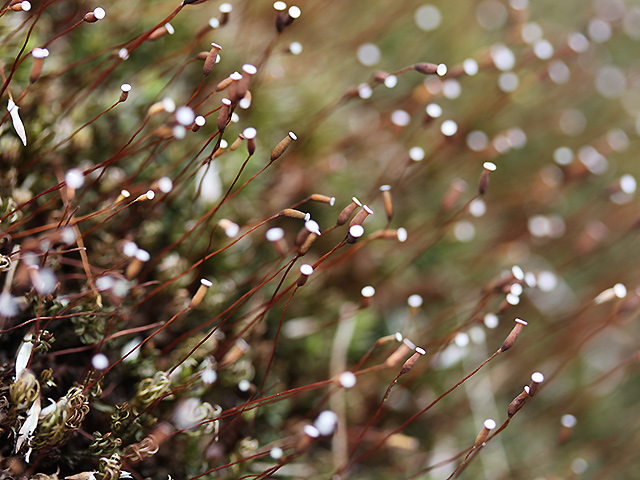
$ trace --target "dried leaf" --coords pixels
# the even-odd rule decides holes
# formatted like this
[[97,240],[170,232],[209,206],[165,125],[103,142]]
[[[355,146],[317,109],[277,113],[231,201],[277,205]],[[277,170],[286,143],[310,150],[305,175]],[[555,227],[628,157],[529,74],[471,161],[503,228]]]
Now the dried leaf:
[[9,98],[8,105],[8,110],[11,116],[13,125],[16,132],[25,146],[27,145],[26,131],[18,113],[19,107]]
[[33,337],[31,333],[24,335],[23,342],[20,347],[16,358],[15,365],[15,373],[17,379],[22,371],[26,370],[33,349],[34,343],[31,341]]
[[82,472],[77,474],[65,477],[65,480],[95,480],[95,471],[85,471],[87,472]]
[[[16,454],[20,450],[24,442],[30,438],[37,426],[41,408],[40,396],[38,395],[30,408],[26,419],[19,431],[16,443],[15,450]],[[30,451],[29,451],[26,456],[27,464]]]

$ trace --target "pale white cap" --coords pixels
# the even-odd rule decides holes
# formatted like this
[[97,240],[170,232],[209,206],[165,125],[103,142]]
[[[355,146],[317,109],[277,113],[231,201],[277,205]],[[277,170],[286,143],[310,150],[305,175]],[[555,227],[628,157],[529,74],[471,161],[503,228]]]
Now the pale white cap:
[[531,380],[535,383],[542,383],[544,380],[544,375],[540,372],[534,372],[531,376]]
[[173,182],[170,178],[165,176],[166,177],[161,177],[158,181],[158,187],[162,193],[168,193],[172,190],[173,186]]
[[247,139],[251,139],[255,138],[257,134],[257,130],[256,129],[252,127],[248,127],[243,130],[243,136]]
[[423,303],[423,299],[420,295],[414,294],[410,296],[409,295],[407,302],[410,307],[414,307],[415,308],[420,307]]
[[314,426],[316,427],[320,434],[324,436],[331,435],[334,431],[337,425],[338,419],[336,413],[330,410],[326,410],[321,412],[315,421]]
[[186,106],[180,106],[176,111],[176,121],[180,124],[184,126],[189,126],[194,122],[195,118],[195,113],[190,107]]
[[130,257],[134,257],[139,248],[138,247],[135,243],[131,241],[127,241],[123,246],[123,252],[126,256]]
[[34,48],[31,53],[31,55],[35,58],[45,58],[49,56],[49,52],[48,49],[44,48]]
[[357,238],[361,237],[364,233],[364,227],[361,225],[354,225],[349,228],[349,233],[352,237]]
[[490,430],[494,429],[496,426],[496,422],[492,419],[488,419],[484,421],[484,427]]
[[312,438],[316,438],[320,436],[320,432],[315,426],[311,425],[305,425],[304,429],[304,433],[308,436]]
[[105,370],[109,365],[109,361],[106,355],[102,353],[96,353],[92,358],[92,366],[97,370]]
[[254,65],[250,64],[245,64],[242,66],[242,70],[246,73],[250,75],[253,75],[257,73],[257,69]]
[[301,11],[299,7],[295,6],[291,6],[288,11],[288,13],[292,18],[296,19],[300,17],[301,13]]
[[372,286],[366,286],[362,288],[361,293],[363,297],[368,298],[373,297],[375,294],[375,288]]
[[486,170],[491,171],[495,171],[497,168],[497,166],[492,162],[484,162],[483,164],[483,168]]
[[66,172],[65,177],[65,181],[68,187],[73,189],[77,189],[83,186],[84,180],[84,175],[81,170],[76,168],[72,168]]
[[282,228],[278,227],[274,227],[267,230],[266,235],[265,235],[268,241],[274,242],[279,240],[283,238],[284,236],[284,231]]
[[357,380],[355,375],[351,372],[350,371],[346,371],[341,374],[339,378],[339,381],[342,387],[347,388],[351,388],[355,385]]
[[135,258],[143,262],[146,262],[150,260],[150,255],[148,251],[142,249],[138,249],[135,253]]

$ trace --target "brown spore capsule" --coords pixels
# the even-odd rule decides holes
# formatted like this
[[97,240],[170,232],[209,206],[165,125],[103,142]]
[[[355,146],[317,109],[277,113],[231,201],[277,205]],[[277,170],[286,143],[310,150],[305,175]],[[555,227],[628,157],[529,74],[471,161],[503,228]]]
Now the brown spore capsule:
[[352,197],[352,202],[342,210],[338,217],[337,222],[338,226],[344,225],[349,219],[355,210],[357,208],[362,206],[362,204],[356,197]]
[[238,339],[235,343],[224,356],[219,363],[219,367],[222,369],[234,364],[248,351],[249,345],[246,341],[242,339]]
[[320,236],[316,233],[311,232],[307,237],[304,242],[298,249],[298,254],[301,256],[305,255],[308,251],[315,240]]
[[223,98],[221,102],[222,102],[222,106],[218,114],[217,121],[217,127],[220,132],[224,132],[230,117],[230,109],[232,102],[227,98]]
[[288,148],[292,141],[297,140],[297,136],[293,132],[289,132],[287,136],[276,145],[271,154],[270,158],[270,162],[277,160],[285,151]]
[[410,347],[403,343],[385,360],[384,365],[390,367],[395,365],[407,355],[407,353],[411,351]]
[[307,281],[310,275],[312,274],[314,270],[312,266],[308,264],[303,264],[300,268],[300,275],[297,280],[297,287],[301,287],[306,284]]
[[31,54],[34,59],[34,61],[30,75],[30,82],[33,83],[39,78],[42,72],[43,67],[44,59],[49,56],[49,51],[45,48],[34,48],[31,53]]
[[281,211],[280,215],[292,218],[294,218],[303,220],[308,221],[310,217],[310,214],[294,209],[288,208]]
[[400,374],[401,375],[408,373],[414,366],[419,358],[425,354],[425,350],[419,347],[416,347],[415,352],[410,358],[406,360],[401,369]]
[[229,98],[235,103],[243,97],[238,96],[238,84],[242,76],[239,72],[234,72],[229,77],[232,81],[229,86]]
[[362,224],[366,218],[374,213],[373,210],[366,205],[363,205],[362,210],[356,214],[350,224],[350,226],[358,225],[362,225]]
[[467,183],[461,179],[457,178],[452,181],[450,186],[443,197],[442,202],[440,208],[442,212],[449,212],[455,205],[459,200],[462,194],[466,191],[467,187]]
[[96,7],[92,12],[88,12],[84,17],[84,21],[88,23],[94,23],[105,18],[106,13],[104,9],[100,7]]
[[126,101],[132,88],[130,84],[126,83],[125,83],[121,85],[121,93],[119,98],[119,102],[123,102]]
[[31,10],[32,6],[30,2],[25,0],[24,1],[18,0],[14,0],[10,5],[8,8],[13,11],[17,12],[22,11],[26,12]]
[[256,144],[255,139],[257,135],[257,131],[254,127],[249,127],[244,129],[242,134],[243,138],[247,140],[247,149],[249,156],[253,155],[256,149]]
[[310,200],[322,203],[330,204],[328,205],[333,206],[335,203],[335,197],[330,197],[320,194],[312,194],[309,198]]
[[218,92],[222,91],[226,89],[232,84],[234,80],[231,76],[229,76],[218,83],[218,84],[215,91]]
[[137,276],[141,269],[143,264],[150,259],[150,255],[146,250],[138,249],[135,253],[133,258],[126,270],[125,275],[128,280],[131,280]]
[[301,11],[299,7],[296,6],[292,6],[288,9],[287,13],[284,18],[284,25],[285,27],[289,25],[296,19],[300,17],[301,13]]
[[507,413],[509,418],[510,418],[522,407],[529,397],[529,387],[525,386],[523,392],[521,393],[509,404]]
[[242,143],[243,139],[244,141],[244,136],[241,134],[239,134],[237,139],[233,142],[229,148],[229,151],[233,151],[239,148]]
[[490,173],[496,170],[497,168],[495,164],[491,162],[485,162],[483,165],[483,171],[480,177],[478,190],[479,190],[480,195],[484,195],[488,189],[489,183],[489,179]]
[[233,9],[232,5],[228,3],[224,3],[219,6],[219,10],[221,14],[219,21],[219,25],[222,26],[226,25],[229,21],[230,17],[230,14]]
[[414,65],[413,64],[413,69],[416,71],[425,75],[430,75],[435,74],[437,73],[438,65],[433,63],[422,62]]
[[496,422],[491,419],[487,419],[484,423],[483,428],[478,434],[474,443],[474,447],[482,446],[486,440],[488,436],[490,431],[496,427]]
[[198,289],[192,298],[188,308],[195,308],[200,305],[206,294],[208,290],[213,284],[208,280],[203,278],[200,285]]
[[205,78],[210,74],[214,67],[217,61],[218,53],[222,48],[221,46],[216,43],[211,43],[212,47],[210,51],[206,56],[203,68],[203,74]]
[[527,322],[519,318],[515,319],[516,324],[511,331],[503,343],[500,349],[500,352],[503,352],[511,348],[516,341],[519,335],[522,330],[527,324]]
[[168,34],[171,35],[175,33],[175,29],[173,27],[170,23],[168,23],[163,26],[155,30],[149,35],[148,39],[152,41],[156,40]]
[[383,203],[384,204],[385,212],[389,221],[391,221],[394,212],[392,199],[391,192],[391,185],[384,185],[379,188],[382,193]]
[[544,375],[540,372],[534,372],[531,376],[531,384],[529,387],[529,396],[533,397],[538,391],[540,387],[540,385],[544,380]]
[[251,79],[251,77],[257,73],[257,69],[254,65],[250,64],[246,64],[242,66],[242,71],[241,78],[238,83],[236,91],[236,94],[239,100],[243,99],[246,96]]

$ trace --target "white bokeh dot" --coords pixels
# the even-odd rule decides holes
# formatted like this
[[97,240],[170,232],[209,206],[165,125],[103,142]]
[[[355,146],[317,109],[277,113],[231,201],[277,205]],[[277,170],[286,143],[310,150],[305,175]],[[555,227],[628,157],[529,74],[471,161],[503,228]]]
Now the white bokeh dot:
[[604,43],[608,41],[611,37],[612,33],[612,29],[610,25],[604,20],[600,18],[593,18],[589,23],[587,28],[588,34],[592,41],[596,43]]
[[489,138],[483,131],[476,130],[469,132],[466,138],[466,142],[468,147],[472,150],[477,152],[482,151],[488,147],[489,143]]
[[471,58],[468,58],[463,61],[463,69],[466,74],[470,76],[474,76],[478,73],[479,67],[477,61]]
[[442,123],[441,128],[441,132],[446,136],[452,136],[456,134],[458,130],[458,126],[456,122],[452,120],[446,120]]
[[514,53],[504,44],[499,43],[491,46],[490,50],[490,54],[495,67],[502,71],[508,71],[514,68],[516,59]]
[[485,326],[490,329],[494,329],[498,326],[499,322],[498,318],[495,314],[491,313],[487,313],[484,317],[483,321],[484,321]]
[[543,33],[542,29],[538,23],[530,22],[523,25],[521,31],[521,36],[524,42],[528,44],[531,44],[538,40],[542,37]]
[[569,46],[574,52],[579,53],[583,53],[587,51],[590,45],[589,40],[581,33],[577,32],[573,32],[568,35],[567,42]]
[[570,77],[570,69],[564,61],[560,60],[554,60],[548,64],[548,72],[549,76],[553,82],[559,85],[565,84],[569,81]]
[[375,44],[371,43],[365,43],[358,48],[357,53],[357,57],[359,62],[365,66],[373,66],[380,62],[381,57],[381,53],[379,48]]
[[84,175],[81,170],[76,168],[72,168],[66,172],[65,177],[65,181],[68,187],[73,189],[77,189],[81,187],[84,183]]
[[412,147],[409,151],[409,157],[414,161],[420,161],[424,159],[425,155],[424,149],[420,147],[414,146],[416,147]]
[[483,0],[476,8],[476,18],[479,25],[487,31],[494,31],[500,29],[506,24],[508,16],[507,10],[503,3],[497,0]]
[[346,371],[341,374],[339,378],[339,383],[340,381],[341,386],[348,389],[353,387],[356,383],[356,375],[349,371]]
[[424,31],[432,31],[438,28],[442,20],[442,16],[440,10],[436,6],[429,4],[425,4],[417,9],[414,16],[414,20],[419,28]]
[[448,79],[443,82],[442,92],[445,97],[449,99],[454,99],[458,98],[461,94],[461,85],[457,80],[453,79]]
[[562,111],[559,118],[559,126],[562,133],[571,136],[577,136],[584,132],[587,124],[586,116],[579,110],[575,109],[568,109]]
[[457,240],[464,243],[469,242],[474,239],[475,235],[475,228],[471,222],[464,220],[462,220],[455,223],[453,230],[454,235]]
[[105,370],[109,365],[109,361],[106,355],[102,353],[96,353],[92,358],[92,366],[97,370]]
[[423,305],[423,298],[419,295],[418,294],[414,294],[410,296],[409,295],[407,302],[410,307],[417,308]]
[[391,120],[395,125],[400,126],[406,126],[410,123],[411,117],[406,111],[398,109],[392,112],[391,116]]
[[544,39],[540,39],[534,43],[533,47],[535,55],[540,59],[546,60],[552,57],[554,52],[554,48],[550,42]]
[[504,72],[499,76],[498,83],[499,88],[504,92],[509,93],[514,91],[518,88],[519,84],[519,78],[517,74],[513,72]]
[[555,162],[559,165],[565,166],[570,164],[573,161],[574,155],[573,151],[570,148],[562,146],[564,147],[559,147],[554,150],[553,157]]
[[427,105],[425,110],[427,114],[428,115],[433,118],[439,118],[442,114],[443,113],[442,109],[439,104],[431,103]]
[[596,73],[595,83],[596,89],[604,98],[616,98],[621,96],[627,89],[627,79],[624,73],[620,68],[613,66],[605,66]]

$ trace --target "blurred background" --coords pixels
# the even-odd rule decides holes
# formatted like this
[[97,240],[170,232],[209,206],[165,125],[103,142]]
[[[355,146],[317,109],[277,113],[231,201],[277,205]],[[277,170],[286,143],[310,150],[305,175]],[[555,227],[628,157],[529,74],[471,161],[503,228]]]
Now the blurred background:
[[[640,2],[627,0],[549,2],[545,0],[297,2],[300,11],[266,1],[188,4],[164,26],[177,1],[109,1],[104,18],[92,23],[81,20],[100,5],[84,1],[45,0],[4,11],[0,19],[3,119],[0,129],[0,218],[3,291],[1,309],[3,479],[96,471],[105,479],[105,459],[116,453],[134,478],[264,478],[569,479],[637,479],[638,417],[638,200],[636,196],[640,126]],[[83,386],[89,411],[60,438],[50,434],[54,420],[42,414],[33,435],[30,463],[23,462],[28,447],[13,451],[29,409],[16,407],[16,357],[26,334],[34,346],[28,367],[38,379],[42,407],[68,397],[74,385]],[[487,417],[503,426],[510,402],[530,384],[533,371],[546,376],[539,390],[486,446],[470,450]],[[349,224],[334,229],[339,214],[354,197],[374,211],[362,222],[366,233],[353,244],[345,243]],[[310,214],[322,233],[300,259],[295,241],[306,222],[273,214],[291,206]],[[247,63],[257,67],[243,104],[217,85]],[[517,342],[422,414],[423,409],[466,377],[502,346],[517,317],[528,322]],[[395,365],[387,359],[399,345],[395,334],[426,350],[409,372],[397,377],[409,351]],[[156,453],[136,458],[130,447],[157,430],[160,424],[172,431]],[[306,430],[326,408],[336,413],[336,430],[316,438]],[[138,274],[128,275],[129,254],[143,249],[150,255]],[[202,66],[213,41],[222,47],[213,71],[204,79]],[[218,135],[219,106],[227,95],[234,101],[228,123]],[[271,151],[291,130],[297,138],[279,159],[269,162]],[[18,105],[28,144],[21,143],[15,116],[4,109],[10,98]],[[212,283],[201,305],[187,308],[203,277]],[[32,80],[35,47],[47,47],[40,77]],[[251,126],[257,130],[255,155],[247,155],[247,138],[232,146]],[[304,287],[294,287],[302,263],[316,266]],[[336,380],[344,370],[357,373],[357,384],[348,390]],[[305,201],[313,193],[335,198],[335,204]],[[73,169],[84,180],[71,193],[69,172]],[[436,72],[425,75],[412,66],[428,62]],[[95,365],[98,353],[106,355],[110,371]],[[124,83],[131,85],[127,100],[116,104]],[[154,197],[130,203],[152,188]],[[198,130],[193,123],[198,114],[207,120]],[[304,387],[264,402],[258,399]],[[143,345],[123,361],[116,363],[142,341]]]

